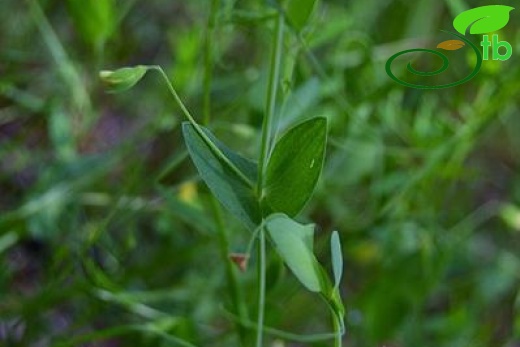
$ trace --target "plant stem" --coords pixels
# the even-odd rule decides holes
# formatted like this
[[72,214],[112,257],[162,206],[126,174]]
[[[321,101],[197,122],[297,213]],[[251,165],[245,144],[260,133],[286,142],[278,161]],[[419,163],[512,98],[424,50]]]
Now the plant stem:
[[214,154],[227,165],[229,169],[233,171],[241,181],[247,185],[248,187],[253,188],[254,184],[245,176],[243,172],[234,165],[222,152],[207,135],[200,126],[195,120],[189,112],[178,95],[165,72],[161,67],[157,65],[151,66],[146,66],[146,68],[158,71],[161,75],[165,81],[171,94],[181,109],[181,110],[185,116],[192,125],[197,133]]
[[[276,99],[280,70],[283,42],[284,20],[283,15],[280,11],[276,18],[274,40],[270,63],[270,71],[266,102],[266,108],[262,126],[262,134],[259,164],[257,188],[258,201],[262,201],[265,174],[270,146],[272,126],[275,111]],[[262,347],[264,318],[265,304],[266,276],[266,244],[265,229],[263,225],[259,229],[258,241],[258,259],[257,274],[259,282],[257,329],[256,347]]]
[[284,21],[283,15],[280,11],[277,16],[275,26],[274,47],[272,51],[270,65],[270,71],[266,102],[266,108],[262,126],[261,150],[260,154],[258,175],[257,190],[259,198],[260,200],[262,197],[262,189],[263,191],[266,164],[270,148],[270,144],[273,118],[274,118],[277,91],[279,78],[283,43]]
[[340,319],[337,314],[338,313],[332,312],[333,318],[333,326],[335,335],[334,340],[334,347],[341,347],[342,345],[342,333],[343,335],[342,326],[340,320]]
[[258,265],[257,267],[258,271],[259,283],[258,306],[257,331],[256,343],[255,346],[258,347],[262,347],[263,333],[265,302],[266,276],[266,248],[265,231],[263,226],[259,229],[258,258]]
[[214,31],[219,2],[218,0],[211,0],[211,4],[208,18],[207,22],[205,39],[204,50],[204,80],[203,109],[203,124],[208,124],[210,119],[211,107],[211,84],[212,80],[213,58],[213,52],[211,43],[213,42],[213,33]]
[[[229,236],[222,215],[220,206],[215,196],[211,194],[209,198],[210,206],[215,222],[221,257],[222,260],[225,265],[225,269],[227,280],[227,285],[233,308],[239,318],[244,319],[248,319],[248,315],[247,308],[244,303],[243,295],[237,277],[236,270],[229,259],[230,248],[229,243]],[[219,1],[217,0],[212,0],[207,23],[204,51],[204,76],[203,109],[203,117],[202,124],[206,126],[210,123],[211,115],[211,91],[213,60],[212,48],[211,46]],[[248,336],[248,332],[241,324],[236,323],[237,332],[240,343],[244,347],[249,345]]]

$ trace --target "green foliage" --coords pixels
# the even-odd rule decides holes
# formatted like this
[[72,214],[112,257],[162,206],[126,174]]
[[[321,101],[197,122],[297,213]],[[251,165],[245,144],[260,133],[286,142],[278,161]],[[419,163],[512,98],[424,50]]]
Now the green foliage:
[[339,291],[339,286],[342,275],[343,262],[338,233],[334,232],[331,238],[331,247],[333,264],[334,286],[323,268],[314,255],[314,225],[302,225],[296,222],[284,214],[276,213],[268,217],[265,222],[270,237],[277,251],[287,265],[302,284],[310,291],[320,293],[327,303],[329,304],[332,311],[340,321],[340,325],[343,326],[344,309]]
[[[259,224],[261,216],[257,198],[252,185],[245,182],[231,169],[227,163],[221,160],[195,130],[193,125],[184,122],[182,131],[183,130],[184,139],[190,155],[201,177],[218,200],[236,217],[252,230]],[[222,152],[236,168],[242,172],[251,182],[255,182],[257,175],[257,169],[256,164],[233,152],[214,137],[209,130],[205,129],[204,130],[210,139]]]
[[318,0],[288,0],[286,6],[286,13],[289,23],[298,31],[302,30],[307,23]]
[[314,235],[314,225],[300,225],[288,217],[282,214],[272,214],[266,221],[266,227],[273,242],[279,254],[283,258],[287,265],[302,284],[309,290],[315,292],[322,292],[326,287],[324,283],[325,279],[321,278],[322,273],[318,262],[313,253]]
[[290,216],[295,216],[304,206],[312,194],[322,169],[325,153],[327,126],[327,120],[321,116],[304,122],[289,130],[276,144],[269,159],[264,190],[265,203],[272,211],[285,213]]
[[[266,221],[283,213],[269,206],[258,188],[259,158],[267,86],[272,69],[269,63],[278,9],[301,11],[300,30],[287,14],[280,47],[279,76],[274,93],[273,114],[264,175],[278,145],[297,124],[317,116],[327,118],[327,150],[320,178],[303,210],[281,222],[302,231],[315,224],[314,239],[291,233],[304,247],[302,253],[319,263],[318,279],[327,279],[325,294],[308,291],[293,272],[266,228],[266,274],[263,346],[332,346],[331,312],[339,332],[345,315],[344,344],[349,346],[512,347],[520,342],[519,246],[520,242],[520,121],[517,103],[520,91],[515,43],[519,41],[517,12],[503,10],[511,19],[499,32],[499,39],[511,42],[515,51],[509,62],[483,62],[480,74],[469,83],[442,91],[421,91],[396,85],[384,71],[384,62],[397,51],[417,47],[415,39],[435,45],[449,38],[439,30],[448,29],[456,16],[474,6],[492,4],[462,0],[429,1],[319,1],[309,11],[311,2],[267,1],[171,1],[153,2],[0,0],[1,63],[0,92],[0,346],[109,346],[164,347],[184,345],[205,346],[254,346],[257,324],[259,282],[255,272],[260,262],[254,246]],[[155,74],[141,80],[143,84],[127,93],[108,95],[96,72],[101,68],[159,63],[199,125],[182,123],[184,110],[177,108]],[[239,199],[229,181],[246,187],[258,218],[242,220],[224,203]],[[205,177],[213,173],[201,159],[207,158],[221,174],[219,187],[232,197],[219,200]],[[452,53],[451,66],[462,74],[475,63],[464,58],[468,45]],[[116,89],[135,83],[143,71],[142,67],[115,82]],[[247,266],[243,272],[229,260],[230,255],[239,255]],[[438,62],[420,59],[415,66],[424,71]],[[183,128],[199,150],[191,157]],[[279,165],[297,165],[291,157]],[[94,14],[106,6],[112,7],[104,14]],[[340,252],[346,263],[342,277]]]
[[[341,337],[344,331],[343,324],[344,311],[337,285],[331,291],[331,284],[323,269],[315,259],[312,250],[312,233],[283,214],[273,214],[264,222],[266,216],[272,212],[286,212],[292,216],[298,213],[311,195],[321,172],[325,153],[327,126],[326,118],[321,117],[313,118],[289,130],[276,144],[272,154],[268,153],[270,138],[270,129],[274,113],[278,74],[280,67],[283,36],[283,17],[280,13],[277,19],[273,53],[271,63],[271,72],[266,109],[263,122],[259,169],[255,164],[237,154],[225,146],[208,130],[197,123],[184,104],[162,68],[158,66],[144,66],[128,67],[113,71],[101,71],[100,78],[109,86],[111,91],[120,91],[129,89],[139,81],[149,69],[159,72],[163,78],[172,96],[188,120],[182,127],[184,138],[189,154],[197,169],[199,174],[214,195],[224,206],[250,229],[261,228],[258,234],[259,252],[258,267],[259,289],[256,347],[261,347],[263,342],[266,278],[266,253],[264,227],[268,228],[280,254],[296,276],[309,291],[319,292],[329,304],[334,316],[334,337],[336,346],[341,346]],[[336,261],[334,265],[335,277],[339,271],[338,254],[335,254]],[[250,255],[246,254],[238,265],[243,271],[246,267],[244,261]],[[265,193],[265,205],[262,197],[254,196],[257,192]],[[262,176],[267,161],[265,183]],[[257,191],[253,190],[258,177]],[[260,212],[260,204],[267,206]]]

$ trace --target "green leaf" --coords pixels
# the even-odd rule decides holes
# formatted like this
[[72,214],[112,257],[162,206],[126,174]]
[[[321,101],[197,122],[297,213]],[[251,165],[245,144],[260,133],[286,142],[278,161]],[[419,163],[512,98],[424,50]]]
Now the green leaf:
[[465,11],[460,14],[454,19],[453,24],[454,28],[464,36],[469,28],[471,34],[484,34],[498,30],[506,26],[509,20],[509,12],[514,9],[513,7],[501,5],[489,5],[475,8]]
[[339,235],[337,231],[333,231],[331,238],[331,254],[333,271],[334,279],[334,286],[331,293],[329,300],[331,307],[338,317],[341,323],[342,329],[344,329],[344,325],[343,318],[345,314],[345,309],[341,297],[339,287],[343,273],[343,258],[341,245]]
[[277,213],[269,216],[266,220],[266,227],[270,237],[274,244],[277,251],[289,268],[301,283],[309,290],[313,292],[323,292],[324,285],[321,266],[318,262],[313,253],[312,246],[308,244],[312,239],[314,232],[314,225],[302,225],[296,222],[284,214]]
[[106,84],[109,91],[114,92],[121,92],[129,89],[139,82],[149,69],[147,66],[140,65],[133,67],[126,67],[118,69],[114,71],[104,70],[100,71],[99,75],[102,81]]
[[282,212],[292,217],[300,211],[311,196],[320,175],[324,160],[327,131],[327,120],[323,117],[316,117],[302,123],[291,129],[279,140],[274,149],[268,163],[264,190],[265,202],[273,212]]
[[337,231],[333,231],[331,238],[331,252],[333,269],[334,279],[334,288],[338,288],[342,277],[343,271],[343,261],[342,252],[339,235]]
[[[254,229],[260,221],[260,211],[258,202],[254,190],[241,179],[235,171],[230,169],[229,165],[215,154],[214,152],[196,131],[192,124],[186,122],[182,124],[182,129],[185,141],[189,154],[201,177],[215,196],[229,211],[249,228]],[[239,155],[231,150],[222,143],[207,129],[201,127],[207,136],[232,164],[254,183],[257,177],[257,165],[253,162]]]
[[286,14],[290,24],[297,30],[299,31],[306,25],[311,14],[314,8],[317,1],[315,0],[289,0],[286,9]]

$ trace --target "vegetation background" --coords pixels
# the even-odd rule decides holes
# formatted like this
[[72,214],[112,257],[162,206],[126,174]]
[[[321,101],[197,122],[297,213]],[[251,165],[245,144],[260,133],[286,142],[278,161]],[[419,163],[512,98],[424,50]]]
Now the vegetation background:
[[[208,193],[187,156],[180,132],[181,115],[157,77],[147,76],[139,86],[124,94],[108,95],[98,79],[98,70],[142,63],[162,65],[194,115],[209,122],[211,129],[231,147],[254,159],[257,155],[272,36],[272,2],[260,0],[128,1],[104,0],[1,0],[0,4],[0,346],[177,346],[187,341],[198,346],[237,346],[239,329],[229,312],[237,291],[226,278],[227,253],[244,251],[251,235],[226,212],[208,202]],[[300,37],[286,32],[279,126],[313,116],[326,115],[330,124],[326,163],[317,191],[298,220],[319,224],[317,253],[327,265],[329,230],[340,231],[346,267],[342,291],[347,310],[345,346],[520,347],[520,119],[517,101],[520,91],[520,15],[514,9],[509,25],[500,31],[500,38],[513,44],[513,57],[506,62],[485,61],[479,75],[466,84],[446,90],[427,91],[405,88],[391,81],[383,68],[387,58],[400,50],[435,45],[448,37],[439,30],[452,30],[452,18],[466,9],[491,3],[482,1],[327,0],[319,1]],[[266,325],[300,334],[330,332],[329,315],[318,300],[307,293],[287,271],[273,251],[269,253]],[[253,258],[248,272],[235,272],[244,306],[254,318],[257,285]],[[303,343],[272,336],[266,346],[330,346],[329,342]],[[472,61],[467,49],[452,53],[463,69]],[[221,226],[228,232],[229,243],[214,231]]]

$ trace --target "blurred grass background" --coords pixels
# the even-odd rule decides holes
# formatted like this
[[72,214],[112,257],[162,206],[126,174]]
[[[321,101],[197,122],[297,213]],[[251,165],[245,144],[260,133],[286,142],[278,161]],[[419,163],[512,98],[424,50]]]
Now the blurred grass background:
[[[162,65],[194,115],[206,121],[224,142],[253,159],[257,156],[272,34],[272,6],[261,0],[128,1],[104,0],[0,1],[0,346],[175,346],[185,340],[199,346],[238,346],[237,329],[229,315],[233,293],[226,268],[227,253],[245,251],[250,235],[228,214],[211,205],[204,184],[197,179],[179,132],[181,114],[156,76],[150,76],[126,94],[107,95],[98,79],[98,70],[142,63]],[[464,85],[446,90],[424,91],[400,87],[386,75],[384,65],[389,56],[403,49],[425,47],[434,39],[447,39],[439,30],[452,30],[452,19],[465,9],[491,3],[482,1],[326,0],[320,1],[300,39],[288,33],[285,40],[282,102],[278,110],[281,130],[294,121],[317,115],[327,115],[331,124],[326,164],[318,190],[299,220],[318,222],[318,255],[326,261],[329,230],[339,229],[346,259],[343,292],[347,309],[346,346],[520,347],[520,161],[519,72],[520,22],[516,9],[499,37],[513,44],[513,57],[505,63],[486,61],[479,75]],[[329,319],[320,302],[304,291],[271,253],[268,277],[266,325],[298,333],[329,332]],[[256,289],[253,266],[245,273],[237,273],[244,308],[254,318]],[[330,341],[311,344],[284,342],[274,336],[268,346],[329,346]],[[215,233],[220,221],[229,236],[229,244]],[[463,49],[458,58],[463,69],[472,60]]]

